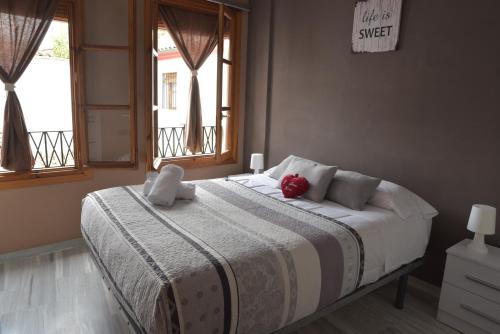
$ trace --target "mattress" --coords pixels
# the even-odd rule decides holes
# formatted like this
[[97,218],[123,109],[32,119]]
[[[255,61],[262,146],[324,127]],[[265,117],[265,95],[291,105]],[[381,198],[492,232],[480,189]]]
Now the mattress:
[[381,277],[408,263],[423,256],[428,245],[432,224],[432,219],[426,219],[420,216],[413,216],[406,219],[400,218],[395,212],[369,205],[362,211],[353,210],[331,201],[326,200],[320,203],[304,199],[286,199],[277,185],[278,181],[265,174],[235,176],[231,179],[268,196],[315,213],[321,214],[345,223],[355,229],[362,239],[365,250],[364,273],[361,285],[365,285],[376,281]]
[[362,212],[352,211],[330,201],[319,203],[303,200],[284,199],[274,180],[264,175],[213,180],[197,181],[197,198],[193,201],[177,201],[172,208],[153,207],[142,195],[141,186],[111,188],[89,194],[82,203],[82,233],[97,264],[119,301],[139,332],[160,333],[269,333],[301,319],[327,306],[363,285],[370,283],[403,264],[411,262],[425,253],[431,223],[419,220],[402,221],[395,213],[370,206]]

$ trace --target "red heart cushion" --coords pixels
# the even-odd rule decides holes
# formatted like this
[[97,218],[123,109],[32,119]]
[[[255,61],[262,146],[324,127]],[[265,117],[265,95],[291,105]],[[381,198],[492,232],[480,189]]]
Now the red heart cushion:
[[283,194],[285,198],[294,198],[299,196],[305,193],[309,188],[309,183],[305,177],[302,177],[297,174],[289,174],[291,175],[286,175],[283,179],[281,183],[281,189]]

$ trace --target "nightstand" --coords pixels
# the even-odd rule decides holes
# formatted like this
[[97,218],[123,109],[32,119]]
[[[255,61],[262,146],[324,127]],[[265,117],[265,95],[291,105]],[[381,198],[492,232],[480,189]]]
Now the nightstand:
[[488,246],[488,254],[484,255],[472,253],[466,247],[470,240],[466,239],[447,250],[447,257],[444,277],[442,286],[437,319],[442,322],[464,333],[500,333],[500,249],[492,246]]

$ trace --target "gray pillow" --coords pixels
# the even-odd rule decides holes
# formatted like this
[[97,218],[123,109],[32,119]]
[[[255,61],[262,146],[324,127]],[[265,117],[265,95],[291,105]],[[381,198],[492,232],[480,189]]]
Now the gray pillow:
[[278,165],[276,167],[269,175],[269,177],[270,177],[277,180],[280,179],[283,174],[283,173],[288,166],[289,164],[295,156],[291,155],[286,158]]
[[326,198],[354,210],[363,210],[368,200],[372,197],[381,181],[381,179],[364,175],[356,172],[339,170],[335,175],[326,195]]
[[309,189],[304,195],[305,198],[318,202],[320,202],[324,200],[326,192],[338,168],[334,166],[328,166],[309,160],[298,157],[293,157],[285,170],[279,180],[278,187],[281,187],[281,181],[286,175],[293,174],[298,174],[306,178],[309,183]]

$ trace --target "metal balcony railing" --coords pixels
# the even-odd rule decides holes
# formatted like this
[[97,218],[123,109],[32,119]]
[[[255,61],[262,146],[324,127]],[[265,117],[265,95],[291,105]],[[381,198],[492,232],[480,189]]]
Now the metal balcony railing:
[[[184,135],[185,127],[163,127],[158,129],[158,157],[164,158],[194,155],[184,146]],[[215,154],[215,126],[203,126],[203,130],[202,149],[201,154]]]
[[[74,157],[73,134],[72,130],[65,130],[63,131],[37,131],[29,132],[29,136],[32,153],[35,160],[34,169],[65,167],[70,167],[75,165]],[[0,133],[0,148],[3,135],[4,134]]]
[[35,161],[35,168],[44,168],[61,167],[74,166],[73,132],[69,129],[64,131],[41,131],[29,132],[32,151]]
[[[60,131],[35,131],[29,132],[29,137],[33,156],[35,160],[34,169],[65,167],[70,167],[75,165],[74,156],[73,133],[70,129]],[[158,136],[158,156],[164,158],[194,155],[184,145],[184,127],[164,127],[159,129]],[[203,126],[202,154],[215,154],[216,139],[215,126]],[[0,131],[0,150],[3,135]]]

